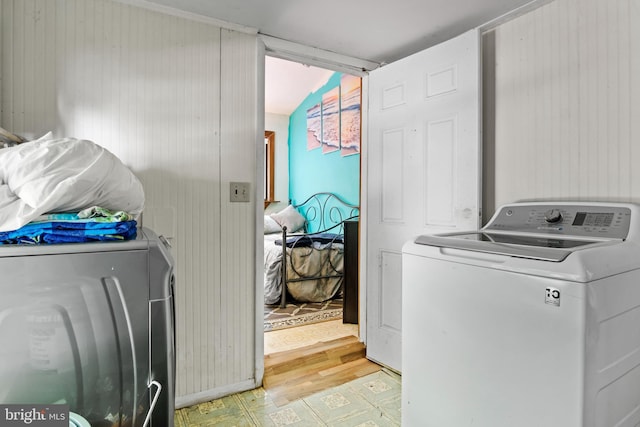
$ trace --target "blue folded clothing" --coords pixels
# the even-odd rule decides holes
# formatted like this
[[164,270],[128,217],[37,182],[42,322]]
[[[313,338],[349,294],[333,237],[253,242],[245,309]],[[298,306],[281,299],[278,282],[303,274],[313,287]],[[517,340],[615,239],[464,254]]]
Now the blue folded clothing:
[[[317,233],[315,234],[311,234],[294,236],[287,238],[286,246],[290,248],[295,247],[308,247],[313,246],[314,243],[324,244],[335,243],[343,243],[343,235],[330,233]],[[275,240],[275,244],[282,247],[282,239]]]
[[41,244],[64,243],[77,243],[99,241],[127,240],[135,238],[137,233],[137,223],[134,219],[129,221],[111,222],[77,221],[46,221],[29,223],[18,229],[4,232],[0,232],[0,245],[9,244]]

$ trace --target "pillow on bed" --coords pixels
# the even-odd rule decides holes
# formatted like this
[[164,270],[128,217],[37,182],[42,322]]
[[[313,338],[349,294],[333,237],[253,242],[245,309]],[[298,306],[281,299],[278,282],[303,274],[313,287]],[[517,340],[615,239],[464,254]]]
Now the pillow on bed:
[[282,229],[278,223],[270,216],[268,215],[264,215],[264,234],[267,234],[278,233],[282,231]]
[[300,230],[304,227],[305,219],[292,205],[288,205],[286,208],[279,212],[271,214],[271,217],[282,227],[287,227],[287,231],[291,232],[295,232]]

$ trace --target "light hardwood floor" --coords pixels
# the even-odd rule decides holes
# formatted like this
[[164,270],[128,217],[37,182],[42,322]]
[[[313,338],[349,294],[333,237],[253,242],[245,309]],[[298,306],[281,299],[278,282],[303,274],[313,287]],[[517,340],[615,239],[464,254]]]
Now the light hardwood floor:
[[276,406],[281,406],[324,390],[344,384],[380,370],[380,366],[366,359],[364,345],[354,336],[348,336],[314,344],[309,346],[276,353],[265,356],[265,369],[263,386]]

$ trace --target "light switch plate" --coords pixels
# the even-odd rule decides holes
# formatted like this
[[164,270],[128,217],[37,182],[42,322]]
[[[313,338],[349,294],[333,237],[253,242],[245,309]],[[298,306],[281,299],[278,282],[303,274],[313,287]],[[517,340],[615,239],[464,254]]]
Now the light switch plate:
[[244,182],[230,182],[230,202],[250,202],[250,183]]

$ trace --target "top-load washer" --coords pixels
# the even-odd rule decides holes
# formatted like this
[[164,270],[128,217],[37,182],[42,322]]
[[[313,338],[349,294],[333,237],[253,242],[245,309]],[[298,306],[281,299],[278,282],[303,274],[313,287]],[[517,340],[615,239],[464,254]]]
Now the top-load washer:
[[503,205],[484,228],[471,232],[421,236],[403,246],[402,329],[402,421],[405,426],[572,427],[638,426],[640,422],[640,207],[633,204],[612,203],[534,202]]

